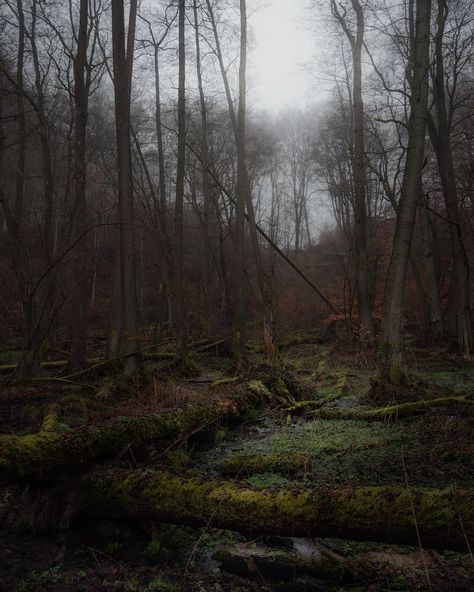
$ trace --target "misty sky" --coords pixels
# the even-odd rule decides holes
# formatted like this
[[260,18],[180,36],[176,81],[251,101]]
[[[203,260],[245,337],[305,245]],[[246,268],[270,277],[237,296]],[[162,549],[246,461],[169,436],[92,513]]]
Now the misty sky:
[[311,100],[311,77],[303,70],[302,65],[311,63],[315,52],[314,37],[306,24],[308,13],[306,0],[266,0],[255,12],[249,14],[249,23],[252,34],[252,45],[249,57],[249,72],[251,79],[252,96],[260,107],[264,107],[273,112],[283,109],[288,106],[303,107]]

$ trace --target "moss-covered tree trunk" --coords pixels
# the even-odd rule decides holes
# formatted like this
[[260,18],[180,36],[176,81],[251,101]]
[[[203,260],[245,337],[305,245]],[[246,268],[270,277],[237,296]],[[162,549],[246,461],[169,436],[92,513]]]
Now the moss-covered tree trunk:
[[66,431],[42,431],[37,434],[25,435],[0,435],[0,482],[7,482],[42,479],[61,469],[72,469],[86,465],[96,460],[111,457],[129,448],[139,453],[145,445],[153,442],[178,440],[216,423],[241,416],[251,407],[260,403],[268,392],[261,381],[252,381],[237,388],[232,392],[232,398],[217,395],[209,396],[208,400],[191,404],[186,408],[169,413],[159,413],[136,417],[124,417],[115,419],[103,425],[82,427]]
[[418,545],[418,532],[424,547],[459,549],[467,551],[467,543],[474,535],[474,490],[442,490],[418,488],[384,487],[370,487],[326,489],[304,489],[296,490],[280,489],[254,490],[242,487],[233,482],[219,481],[203,481],[193,478],[188,479],[166,473],[152,473],[143,471],[121,472],[116,470],[95,475],[88,480],[83,490],[83,512],[88,515],[154,519],[170,523],[222,528],[248,533],[266,533],[298,537],[328,537]]

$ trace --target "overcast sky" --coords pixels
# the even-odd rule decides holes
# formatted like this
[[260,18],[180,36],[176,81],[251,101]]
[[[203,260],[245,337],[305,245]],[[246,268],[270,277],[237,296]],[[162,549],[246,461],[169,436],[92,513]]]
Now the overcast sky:
[[249,14],[249,24],[252,35],[252,45],[249,57],[249,68],[251,93],[260,107],[264,107],[273,112],[279,111],[287,106],[304,107],[311,99],[311,78],[301,66],[312,63],[317,49],[310,28],[306,23],[308,17],[307,0],[266,0],[255,12]]

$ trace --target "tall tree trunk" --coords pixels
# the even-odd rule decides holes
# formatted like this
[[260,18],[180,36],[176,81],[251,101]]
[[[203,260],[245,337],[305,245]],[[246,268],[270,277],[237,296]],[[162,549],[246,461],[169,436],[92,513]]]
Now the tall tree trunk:
[[154,41],[154,60],[155,82],[155,128],[157,141],[158,155],[159,186],[158,215],[160,223],[161,238],[160,243],[162,252],[161,254],[162,270],[160,282],[160,296],[158,304],[158,321],[160,325],[164,325],[166,321],[168,298],[169,293],[174,281],[174,265],[168,227],[167,196],[165,162],[164,142],[162,120],[160,76],[160,67],[159,54],[161,41],[159,42]]
[[[74,130],[73,153],[73,203],[72,236],[74,240],[85,233],[87,229],[86,178],[86,133],[88,113],[88,90],[86,86],[85,72],[87,63],[88,31],[88,16],[89,0],[80,0],[80,7],[79,26],[77,34],[77,51],[74,61]],[[70,331],[71,335],[71,350],[69,358],[69,369],[73,371],[81,369],[87,364],[87,324],[88,290],[89,281],[88,274],[88,251],[85,235],[79,242],[74,253],[71,267],[72,273],[70,284],[73,291],[72,298]]]
[[[51,265],[53,257],[54,233],[53,225],[54,207],[54,182],[52,149],[50,139],[50,127],[45,100],[42,67],[37,47],[36,30],[38,18],[37,15],[39,0],[33,0],[31,7],[31,32],[28,34],[31,46],[35,79],[36,100],[37,106],[36,111],[39,122],[39,134],[42,151],[42,162],[44,182],[43,198],[44,202],[43,225],[43,239],[47,266]],[[53,285],[53,281],[51,278],[48,288],[49,293],[48,298],[52,301]]]
[[[206,3],[216,46],[216,57],[217,57],[222,78],[227,101],[229,109],[229,114],[234,132],[234,134],[237,134],[237,119],[234,108],[233,101],[227,74],[227,70],[225,66],[218,32],[213,9],[210,0],[206,0]],[[241,8],[241,19],[242,17],[242,6]],[[240,78],[240,69],[239,71],[239,80]]]
[[427,293],[429,305],[429,338],[435,340],[442,336],[443,332],[443,325],[441,299],[440,297],[438,276],[436,268],[435,251],[435,243],[425,196],[423,196],[419,209],[419,214],[421,226],[423,244],[426,270]]
[[361,57],[365,28],[364,12],[359,0],[351,0],[352,6],[356,15],[357,25],[355,36],[350,30],[345,18],[339,11],[336,1],[332,0],[333,13],[341,25],[351,45],[353,66],[353,83],[352,94],[354,119],[353,136],[354,149],[353,164],[354,198],[354,237],[355,273],[359,320],[370,341],[373,337],[374,332],[371,306],[370,269],[367,242],[366,174],[364,124],[364,110],[362,94],[362,62]]
[[164,226],[166,222],[166,210],[167,206],[166,183],[165,165],[164,148],[162,124],[161,105],[160,76],[159,55],[159,44],[155,44],[154,53],[155,87],[155,124],[157,140],[158,154],[159,178],[160,211]]
[[240,24],[241,28],[240,47],[239,82],[239,90],[238,111],[236,133],[237,163],[236,202],[236,230],[237,264],[236,287],[237,291],[235,325],[235,344],[238,361],[242,359],[243,354],[245,322],[245,208],[247,185],[245,140],[246,124],[246,75],[247,43],[247,27],[246,0],[240,0]]
[[383,339],[380,363],[380,374],[382,379],[396,384],[402,382],[404,377],[402,324],[403,320],[405,284],[412,240],[413,231],[419,194],[424,153],[427,112],[429,57],[431,0],[416,0],[416,16],[415,35],[410,78],[411,95],[410,100],[411,111],[408,126],[409,133],[407,154],[399,203],[392,251],[385,290],[383,308]]
[[461,215],[460,211],[455,177],[453,157],[451,146],[449,118],[446,105],[445,76],[443,49],[443,40],[446,21],[448,14],[448,2],[444,0],[438,0],[437,23],[437,29],[435,37],[435,64],[434,89],[434,102],[436,113],[436,123],[431,116],[428,121],[431,140],[436,154],[441,183],[449,225],[453,261],[453,265],[449,291],[446,319],[446,334],[456,341],[458,349],[468,358],[472,348],[472,324],[470,304],[470,271],[468,258],[463,238]]
[[13,265],[18,284],[24,313],[26,334],[26,353],[18,367],[17,373],[21,376],[28,376],[35,371],[39,363],[39,348],[36,343],[35,337],[36,317],[36,299],[31,292],[31,271],[30,260],[25,242],[24,225],[26,141],[26,124],[24,98],[24,71],[25,39],[26,35],[24,9],[22,0],[17,0],[18,30],[18,41],[16,79],[16,108],[18,112],[17,126],[18,140],[15,185],[15,199],[13,211],[6,207],[7,222],[13,241]]
[[241,34],[240,43],[239,90],[238,112],[236,116],[226,69],[223,60],[216,23],[210,1],[206,0],[216,45],[216,52],[227,99],[230,119],[234,130],[237,152],[237,179],[235,196],[236,212],[236,256],[237,260],[236,269],[236,302],[234,320],[234,342],[236,356],[239,364],[243,355],[243,351],[245,324],[245,205],[247,207],[250,235],[256,263],[260,302],[262,311],[264,340],[268,357],[273,359],[276,355],[276,343],[271,292],[265,278],[257,235],[258,231],[256,224],[246,163],[245,147],[246,89],[247,33],[247,13],[245,0],[241,0],[240,5]]
[[174,247],[175,263],[175,284],[174,288],[175,312],[175,325],[176,357],[182,363],[186,355],[186,324],[184,298],[184,193],[186,136],[186,123],[185,84],[186,80],[185,61],[185,0],[179,0],[178,29],[179,43],[178,106],[178,137],[176,183],[175,220],[175,243]]
[[216,217],[215,198],[212,191],[212,186],[209,169],[210,165],[208,119],[207,108],[202,79],[202,70],[200,40],[197,0],[193,0],[196,53],[196,69],[200,101],[201,119],[201,146],[200,155],[202,171],[203,217],[204,236],[203,247],[203,263],[204,267],[203,282],[205,289],[206,317],[206,323],[209,329],[215,306],[215,296],[217,288],[211,265],[212,261],[216,261]]
[[123,299],[123,336],[125,351],[124,375],[129,377],[137,373],[139,360],[138,351],[139,347],[138,334],[138,314],[136,284],[134,210],[131,144],[130,107],[132,71],[133,65],[133,50],[137,4],[136,0],[131,0],[128,32],[127,53],[125,47],[125,20],[123,0],[112,0],[112,34],[113,56],[117,158],[118,174],[118,189],[121,275],[121,295]]

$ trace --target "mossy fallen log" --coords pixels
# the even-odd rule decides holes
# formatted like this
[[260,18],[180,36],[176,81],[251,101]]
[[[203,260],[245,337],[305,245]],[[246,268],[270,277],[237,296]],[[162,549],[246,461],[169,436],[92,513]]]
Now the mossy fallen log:
[[258,546],[241,544],[230,548],[219,548],[214,554],[214,558],[221,563],[224,570],[239,576],[256,579],[263,582],[268,581],[294,581],[299,574],[308,574],[336,582],[346,582],[361,581],[361,577],[357,578],[357,574],[364,574],[364,581],[368,581],[374,574],[368,571],[366,563],[358,562],[353,570],[349,569],[349,563],[344,561],[342,557],[334,558],[335,554],[321,556],[317,559],[302,559],[292,552]]
[[151,414],[144,416],[116,418],[102,425],[81,427],[65,431],[43,430],[36,434],[26,435],[0,435],[0,482],[39,479],[62,467],[73,468],[103,458],[111,457],[130,447],[137,450],[145,444],[162,440],[169,442],[195,432],[208,426],[242,414],[250,408],[261,404],[264,400],[260,392],[244,384],[236,386],[231,395],[210,395],[207,400],[191,403],[186,408],[171,412]]
[[445,407],[463,407],[471,413],[474,411],[474,400],[468,396],[454,396],[425,400],[366,410],[326,408],[315,411],[312,415],[319,418],[330,420],[362,420],[373,421],[394,420],[419,415],[430,411],[431,409]]
[[130,472],[116,470],[92,475],[83,486],[83,511],[90,516],[116,516],[145,519],[154,519],[169,523],[222,528],[248,533],[265,533],[297,537],[328,537],[414,545],[418,545],[418,534],[424,547],[453,549],[466,551],[468,541],[474,538],[474,490],[442,490],[418,488],[378,487],[291,490],[287,489],[252,490],[227,481],[202,481],[196,478],[184,478],[170,474],[139,470]]
[[304,553],[298,552],[298,546],[293,548],[272,543],[268,546],[262,543],[241,543],[228,547],[218,548],[213,557],[220,562],[224,570],[234,574],[263,582],[276,580],[294,583],[300,576],[311,576],[325,581],[328,586],[347,584],[364,584],[363,590],[399,590],[402,582],[404,590],[429,589],[427,575],[434,582],[445,581],[445,573],[450,573],[450,584],[454,589],[469,590],[474,576],[474,566],[469,555],[456,554],[451,551],[445,552],[382,546],[378,543],[371,546],[364,542],[364,549],[357,543],[342,542],[346,549],[333,551],[334,540],[329,541],[329,546],[319,539],[292,539],[299,541]]

